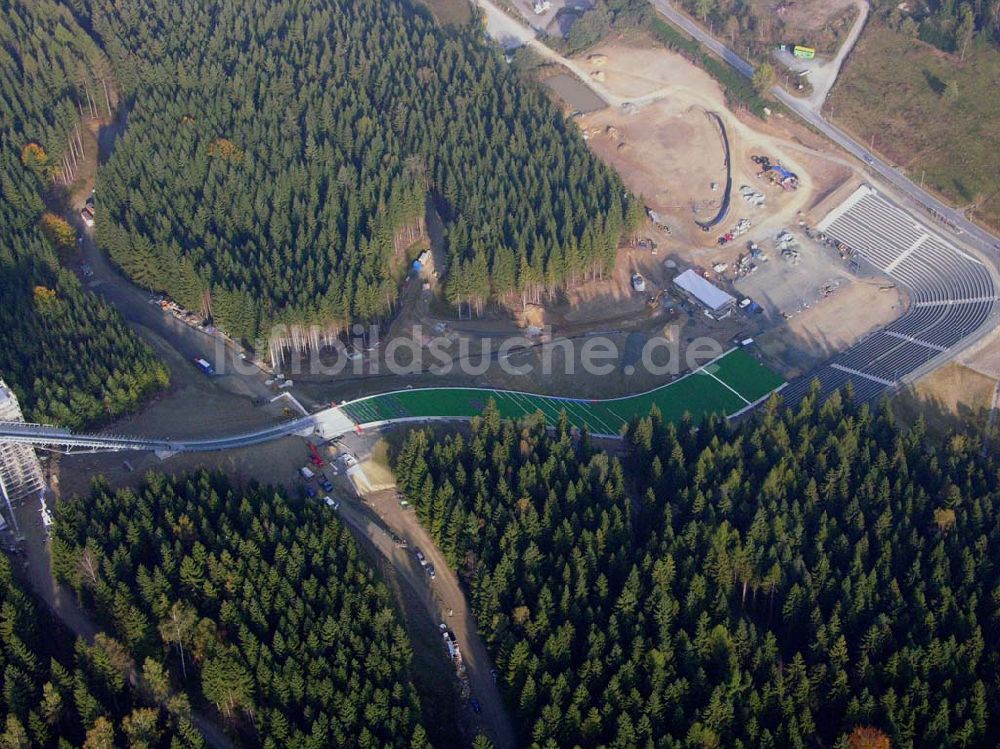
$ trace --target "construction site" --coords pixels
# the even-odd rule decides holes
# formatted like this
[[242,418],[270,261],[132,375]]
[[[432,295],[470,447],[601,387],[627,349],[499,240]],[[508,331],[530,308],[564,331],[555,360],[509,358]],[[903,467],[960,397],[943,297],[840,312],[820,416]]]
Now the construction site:
[[[427,219],[431,256],[403,290],[398,312],[382,335],[388,341],[420,329],[420,346],[443,345],[456,357],[461,350],[480,351],[482,343],[522,334],[527,340],[511,360],[532,365],[532,373],[512,376],[493,364],[484,375],[494,387],[560,395],[570,389],[584,397],[616,397],[661,384],[663,379],[634,366],[644,344],[655,337],[681,343],[708,336],[724,347],[752,337],[767,364],[787,378],[801,374],[830,354],[848,346],[900,313],[906,299],[893,283],[870,268],[863,273],[812,229],[838,197],[860,183],[856,170],[805,129],[779,117],[766,121],[730,110],[717,83],[691,62],[642,38],[631,43],[606,44],[570,60],[556,56],[537,73],[593,151],[620,173],[627,187],[644,202],[649,220],[619,251],[617,265],[609,276],[576,284],[531,304],[519,299],[498,300],[474,317],[445,303],[442,281],[448,277],[440,222],[430,209]],[[582,340],[599,335],[613,341],[621,354],[617,365],[626,377],[594,377],[562,365],[543,377],[539,375],[543,344],[555,340]],[[295,392],[314,402],[356,397],[395,384],[380,365],[380,350],[360,350],[360,374],[295,376]],[[710,309],[674,282],[689,270],[734,299],[725,310]],[[441,372],[430,368],[407,375],[406,383],[415,387],[441,385]],[[482,379],[449,370],[448,384],[479,385]]]
[[[636,249],[623,252],[617,282],[570,291],[566,306],[548,309],[549,317],[597,320],[587,314],[588,301],[614,297],[616,312],[629,290],[623,282],[634,271],[642,274],[653,294],[673,298],[662,306],[684,337],[754,335],[767,362],[788,377],[799,376],[827,356],[850,345],[900,314],[906,304],[905,293],[876,268],[861,269],[813,228],[828,211],[862,181],[857,168],[803,128],[781,116],[762,121],[745,112],[732,112],[716,82],[690,62],[644,38],[627,44],[604,45],[574,60],[576,71],[610,103],[600,110],[576,114],[574,119],[591,149],[620,173],[628,187],[646,203],[650,222]],[[670,292],[670,279],[688,267],[724,288],[743,304],[731,318],[715,320],[688,308]]]

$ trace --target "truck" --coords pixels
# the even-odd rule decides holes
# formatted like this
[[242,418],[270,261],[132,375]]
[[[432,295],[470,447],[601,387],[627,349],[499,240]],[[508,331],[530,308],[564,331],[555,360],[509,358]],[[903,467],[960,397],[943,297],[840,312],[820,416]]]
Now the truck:
[[454,632],[447,628],[445,624],[441,623],[439,627],[442,634],[443,641],[450,657],[454,659],[458,658],[460,654],[459,646]]
[[419,274],[431,259],[431,254],[429,250],[423,250],[413,262],[411,267],[414,274]]
[[208,376],[211,376],[215,374],[214,368],[210,362],[202,358],[195,358],[193,361],[197,368],[203,373]]

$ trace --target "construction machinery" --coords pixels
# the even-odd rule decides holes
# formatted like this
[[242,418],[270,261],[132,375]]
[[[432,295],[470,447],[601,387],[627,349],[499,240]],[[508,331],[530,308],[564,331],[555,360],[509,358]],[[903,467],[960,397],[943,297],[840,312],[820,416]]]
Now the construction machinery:
[[718,241],[718,245],[723,246],[734,240],[734,239],[747,233],[751,226],[751,221],[746,218],[741,218],[733,227],[730,231],[719,237]]
[[660,289],[657,293],[649,297],[647,304],[651,309],[655,309],[659,308],[666,293],[665,289]]
[[759,207],[763,205],[765,201],[765,196],[747,185],[740,186],[740,194],[746,202],[752,206]]

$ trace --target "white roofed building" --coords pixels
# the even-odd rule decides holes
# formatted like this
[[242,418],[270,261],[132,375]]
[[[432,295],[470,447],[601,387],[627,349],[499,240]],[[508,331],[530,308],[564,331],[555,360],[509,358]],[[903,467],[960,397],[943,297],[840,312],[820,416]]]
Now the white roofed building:
[[729,311],[736,303],[736,299],[727,292],[708,281],[691,268],[673,279],[673,283],[689,297],[703,306],[715,316]]

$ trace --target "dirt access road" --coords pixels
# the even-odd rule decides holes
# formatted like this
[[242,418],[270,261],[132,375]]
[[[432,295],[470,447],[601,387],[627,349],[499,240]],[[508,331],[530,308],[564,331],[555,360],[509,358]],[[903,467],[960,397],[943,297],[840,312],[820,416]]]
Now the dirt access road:
[[870,3],[866,0],[854,0],[859,13],[851,29],[833,60],[802,60],[787,52],[775,52],[775,57],[782,63],[793,70],[809,70],[809,81],[813,88],[812,93],[801,101],[816,113],[820,112],[839,74],[845,59],[854,47],[864,27],[870,11]]
[[[514,729],[508,717],[500,694],[492,678],[492,664],[456,576],[412,512],[403,511],[396,500],[394,489],[376,492],[367,496],[363,504],[346,488],[338,491],[341,501],[339,516],[355,535],[364,539],[386,558],[398,575],[399,579],[411,589],[422,603],[433,621],[446,623],[455,633],[462,652],[472,696],[478,700],[483,710],[478,716],[466,705],[461,706],[469,720],[492,740],[497,749],[512,749],[517,746]],[[420,549],[436,570],[436,579],[431,582],[414,557],[414,549]],[[387,533],[387,528],[408,541],[409,549],[398,548]]]
[[240,360],[234,348],[221,339],[184,323],[150,302],[150,296],[121,275],[111,264],[106,255],[95,244],[92,230],[81,228],[77,218],[77,225],[82,231],[83,241],[80,246],[83,261],[91,268],[93,275],[82,279],[85,285],[111,303],[140,336],[155,346],[149,335],[150,330],[164,340],[186,359],[192,372],[196,372],[191,360],[200,357],[212,362],[219,374],[212,378],[213,383],[236,395],[253,398],[270,398],[274,395],[265,383],[266,374],[248,362]]
[[[212,378],[212,383],[233,394],[254,399],[274,397],[271,389],[263,383],[268,375],[247,361],[241,360],[235,347],[221,338],[186,324],[150,302],[149,293],[135,285],[114,267],[107,255],[96,246],[93,230],[84,226],[80,217],[80,211],[95,185],[97,167],[111,156],[118,138],[126,127],[128,112],[122,112],[111,123],[104,120],[91,121],[85,129],[85,163],[81,169],[81,179],[73,185],[67,221],[78,230],[80,262],[74,265],[83,284],[112,304],[139,336],[161,353],[166,343],[187,361],[182,369],[175,361],[166,361],[173,382],[189,380],[190,371],[197,373],[191,360],[200,357],[212,362],[219,374]],[[88,265],[92,273],[89,277],[82,272],[83,265]]]
[[[462,722],[474,727],[469,744],[476,733],[483,732],[491,739],[497,749],[513,749],[517,746],[516,733],[492,674],[493,665],[456,575],[412,511],[401,508],[396,498],[396,486],[368,493],[361,499],[350,480],[342,474],[335,481],[341,501],[340,516],[356,536],[370,543],[389,562],[401,583],[406,585],[423,605],[435,627],[442,621],[454,631],[462,653],[471,695],[479,701],[483,712],[474,715],[467,703],[460,705]],[[371,431],[361,435],[346,435],[339,447],[356,456],[363,470],[370,470],[387,480],[375,482],[384,485],[395,478],[384,469],[371,469],[373,446],[386,437],[386,432]],[[432,582],[414,557],[418,548],[437,572]],[[408,549],[396,547],[387,530],[408,541]],[[444,650],[443,642],[437,640],[437,646]]]

